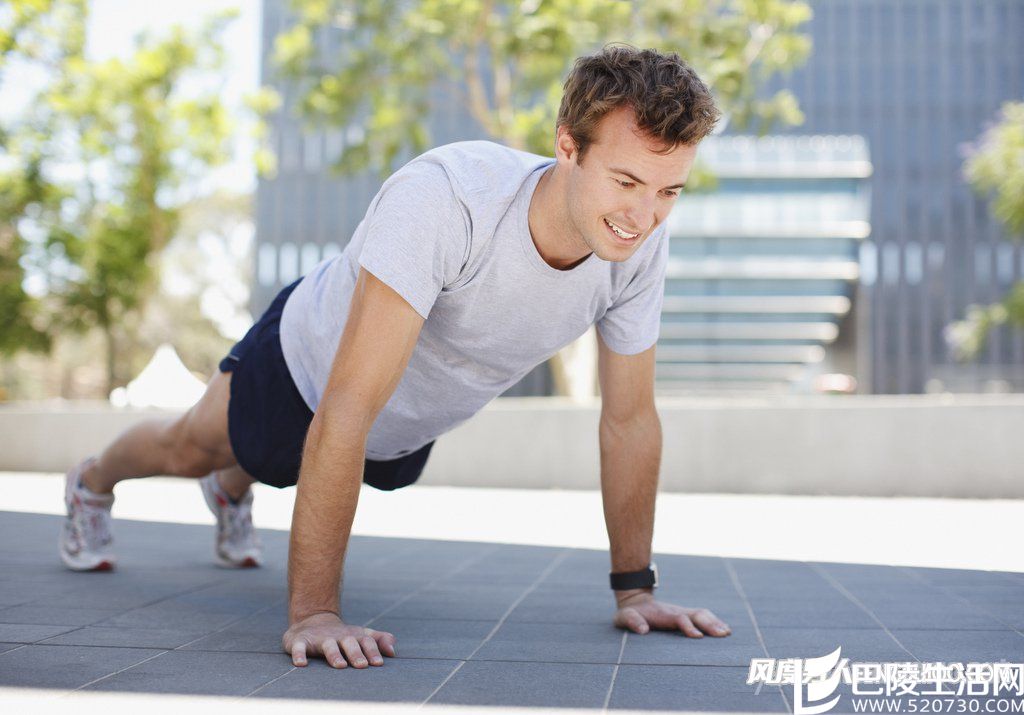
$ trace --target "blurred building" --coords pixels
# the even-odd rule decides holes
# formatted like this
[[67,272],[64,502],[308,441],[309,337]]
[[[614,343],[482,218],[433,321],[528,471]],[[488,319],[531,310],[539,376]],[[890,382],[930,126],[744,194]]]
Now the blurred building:
[[706,139],[700,156],[717,178],[717,187],[711,193],[686,195],[668,218],[671,244],[657,368],[657,384],[660,394],[733,391],[809,392],[817,388],[823,375],[838,374],[865,378],[869,362],[857,352],[865,325],[857,294],[861,242],[869,236],[869,180],[871,169],[864,138],[847,136],[779,137],[717,136]]
[[1024,4],[1019,0],[811,0],[814,16],[809,28],[815,49],[808,63],[788,77],[777,78],[769,89],[790,88],[798,98],[807,122],[791,131],[795,134],[860,134],[867,139],[873,166],[871,236],[862,244],[860,284],[870,318],[864,336],[870,358],[869,391],[881,393],[916,393],[928,390],[975,391],[998,389],[1024,390],[1024,339],[1020,331],[998,330],[977,362],[958,366],[942,338],[945,325],[964,316],[969,304],[996,302],[1024,272],[1024,245],[1005,239],[983,199],[976,197],[962,179],[963,148],[993,122],[1002,102],[1024,98]]
[[[807,121],[787,139],[720,137],[701,154],[723,172],[717,197],[685,196],[673,216],[673,261],[668,280],[658,384],[663,391],[749,387],[808,391],[816,375],[837,372],[858,376],[862,392],[899,393],[932,390],[1024,389],[1024,338],[999,330],[977,363],[957,366],[941,336],[945,325],[963,316],[969,304],[996,301],[1024,272],[1024,248],[1003,238],[982,200],[974,197],[961,178],[962,144],[974,139],[994,117],[1002,101],[1024,97],[1024,4],[1016,0],[810,0],[816,14],[809,28],[816,49],[805,67],[773,82],[769,89],[788,87],[798,96]],[[381,182],[375,175],[337,178],[329,168],[347,142],[359,137],[361,127],[305,132],[289,112],[280,112],[271,133],[280,162],[277,179],[259,182],[257,193],[257,261],[252,310],[260,313],[279,289],[345,245]],[[435,144],[486,136],[452,101],[437,101],[430,123]],[[295,98],[290,88],[274,80],[268,49],[285,22],[283,0],[263,0],[263,79],[281,90],[287,108]],[[849,152],[850,159],[812,176],[789,176],[779,168],[791,160],[806,168]],[[543,394],[552,384],[546,369],[539,368],[513,394]],[[338,51],[339,31],[325,29],[316,39],[325,57]],[[871,213],[862,174],[870,155]],[[706,229],[695,231],[684,217],[698,214]],[[728,167],[754,163],[758,169],[733,175]],[[807,226],[810,215],[841,225]]]

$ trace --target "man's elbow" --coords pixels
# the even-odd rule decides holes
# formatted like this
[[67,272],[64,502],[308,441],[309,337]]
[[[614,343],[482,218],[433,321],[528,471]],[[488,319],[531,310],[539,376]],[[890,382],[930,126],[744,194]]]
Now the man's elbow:
[[652,402],[627,412],[616,412],[609,410],[602,410],[599,425],[600,434],[602,439],[615,439],[634,438],[638,435],[661,436],[661,424],[658,412]]
[[325,394],[318,406],[310,425],[306,440],[306,450],[317,450],[328,445],[351,448],[357,446],[363,447],[369,435],[370,430],[380,410],[370,400],[361,400],[349,395],[329,395]]

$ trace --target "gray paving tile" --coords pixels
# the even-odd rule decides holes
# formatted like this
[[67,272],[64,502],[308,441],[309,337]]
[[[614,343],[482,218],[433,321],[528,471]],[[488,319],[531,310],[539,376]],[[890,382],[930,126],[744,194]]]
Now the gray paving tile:
[[87,625],[103,620],[119,613],[116,609],[75,608],[48,606],[41,606],[34,604],[26,604],[0,610],[0,623],[11,624],[64,625],[74,625],[78,626]]
[[832,652],[838,647],[842,647],[841,656],[854,661],[906,661],[912,657],[882,629],[770,628],[766,627],[761,629],[770,658],[805,658],[821,656]]
[[101,582],[80,583],[78,588],[71,588],[55,592],[49,589],[32,600],[35,605],[60,608],[128,609],[140,607],[179,595],[189,588],[174,584],[151,584],[139,583],[134,580],[130,582],[116,577],[114,579]]
[[386,612],[387,616],[406,618],[445,618],[459,620],[486,620],[495,621],[503,616],[524,591],[524,587],[517,586],[473,584],[464,588],[438,588],[426,589]]
[[559,555],[560,549],[537,547],[518,547],[504,544],[501,549],[489,558],[478,561],[446,579],[446,583],[483,582],[492,582],[499,581],[503,583],[528,585],[537,580]]
[[307,667],[293,669],[284,676],[255,693],[253,697],[420,703],[459,665],[458,661],[399,658],[385,658],[385,665],[360,669],[351,668],[334,669],[321,660],[312,660]]
[[227,626],[247,614],[242,613],[205,612],[163,602],[156,605],[124,612],[96,622],[92,624],[107,627],[123,627],[171,629],[185,625],[191,630],[209,632]]
[[341,597],[341,615],[347,622],[362,624],[374,618],[387,611],[404,599],[410,596],[415,590],[388,591],[377,588],[363,588],[347,583]]
[[370,624],[373,629],[389,632],[396,636],[396,649],[401,657],[418,658],[467,659],[490,632],[495,624],[490,621],[473,621],[418,619],[403,619],[386,616]]
[[0,654],[0,685],[43,688],[77,688],[101,677],[153,657],[154,650],[72,646],[29,645],[19,649]]
[[244,695],[292,669],[291,660],[283,653],[276,655],[252,653],[229,653],[178,651],[168,651],[157,657],[91,685],[87,690],[133,692]]
[[972,609],[953,599],[933,599],[926,602],[917,602],[899,599],[884,600],[876,600],[865,603],[888,629],[989,630],[1005,630],[1006,625],[987,613]]
[[[0,584],[0,680],[6,685],[71,688],[156,655],[155,660],[103,681],[98,689],[243,694],[273,680],[258,696],[420,702],[458,667],[435,701],[472,704],[601,706],[625,632],[611,626],[616,604],[607,583],[607,551],[365,537],[353,537],[346,565],[343,613],[349,622],[364,622],[397,635],[399,656],[381,668],[334,670],[318,659],[305,669],[293,669],[279,642],[287,623],[286,584],[287,532],[262,532],[269,564],[261,570],[224,571],[211,566],[212,528],[186,525],[116,522],[122,567],[110,574],[82,574],[66,571],[52,553],[59,517],[0,513],[0,544],[26,542],[39,549],[0,549],[0,569],[15,576]],[[694,639],[662,632],[628,636],[611,707],[724,710],[781,710],[786,706],[777,689],[757,695],[744,681],[751,657],[763,657],[747,608],[729,573],[732,568],[752,606],[772,657],[810,657],[841,647],[851,660],[898,661],[909,658],[866,613],[831,584],[833,579],[895,628],[898,637],[921,660],[1023,660],[1022,637],[1007,628],[1024,628],[1024,578],[1022,574],[674,555],[657,558],[663,581],[656,597],[678,605],[709,608],[734,628],[731,637]],[[522,597],[501,628],[471,662],[465,663],[498,621]],[[564,556],[542,581],[536,582],[555,559]],[[846,698],[833,711],[849,712]]]
[[1024,662],[1024,636],[1012,631],[930,630],[892,630],[894,636],[921,661],[932,662],[942,661],[949,662],[992,662],[1003,660],[1010,662]]
[[283,653],[282,638],[285,628],[243,628],[231,627],[205,636],[199,637],[189,642],[181,650],[270,653]]
[[835,628],[878,628],[878,623],[865,611],[845,599],[817,600],[780,600],[758,601],[750,603],[758,626],[771,627],[812,627]]
[[719,637],[688,638],[680,632],[652,631],[645,635],[629,634],[623,652],[622,663],[637,664],[730,666],[749,665],[751,658],[764,658],[765,654],[753,628],[734,628],[731,636]]
[[611,623],[617,608],[612,590],[588,591],[575,594],[541,589],[536,589],[527,595],[508,616],[508,621],[517,622],[553,623],[602,624]]
[[529,661],[533,662],[616,663],[622,642],[623,631],[614,627],[609,623],[601,625],[505,622],[474,656],[472,660]]
[[572,663],[543,663],[479,661],[465,663],[445,685],[429,700],[429,704],[449,704],[491,706],[548,707],[600,707],[603,703],[615,666]]
[[5,641],[21,643],[33,643],[63,633],[77,629],[79,626],[67,625],[14,624],[6,624],[0,623],[0,641]]
[[765,686],[755,695],[757,686],[745,684],[749,668],[694,666],[649,666],[621,665],[618,670],[608,709],[729,711],[752,712],[787,712],[788,708],[777,686]]
[[977,608],[985,614],[995,619],[1009,628],[1015,629],[1019,631],[1024,631],[1024,612],[1022,612],[1021,604],[990,603],[978,606],[971,606]]
[[173,649],[203,636],[202,632],[191,631],[186,629],[159,629],[120,627],[105,627],[89,626],[40,641],[41,643],[51,645],[80,645],[143,648]]
[[827,562],[807,562],[813,569],[825,571],[832,577],[844,583],[849,582],[873,582],[881,585],[888,584],[897,584],[916,581],[917,579],[903,567],[883,565]]
[[1007,582],[1004,573],[989,571],[961,569],[928,568],[922,567],[902,567],[909,573],[914,575],[927,582],[936,584],[947,585],[996,585]]

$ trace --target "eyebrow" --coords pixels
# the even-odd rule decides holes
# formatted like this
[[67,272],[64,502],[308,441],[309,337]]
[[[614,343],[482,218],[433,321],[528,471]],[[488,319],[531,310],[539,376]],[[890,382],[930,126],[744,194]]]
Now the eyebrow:
[[[640,179],[626,170],[612,167],[608,169],[613,172],[623,175],[629,178],[637,184],[647,186],[646,182]],[[680,189],[685,188],[685,183],[664,187],[664,189]]]

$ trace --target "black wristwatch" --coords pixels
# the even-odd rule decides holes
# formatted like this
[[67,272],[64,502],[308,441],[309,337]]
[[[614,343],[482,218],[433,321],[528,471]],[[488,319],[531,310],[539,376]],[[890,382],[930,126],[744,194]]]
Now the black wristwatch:
[[656,564],[652,561],[649,567],[636,572],[614,573],[610,573],[610,585],[613,590],[628,590],[644,588],[656,588],[658,585],[658,573]]

